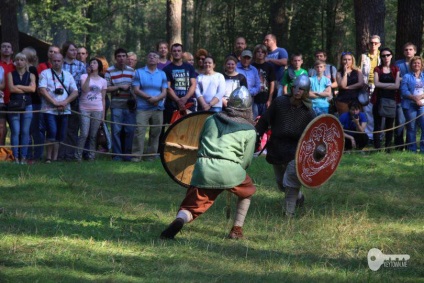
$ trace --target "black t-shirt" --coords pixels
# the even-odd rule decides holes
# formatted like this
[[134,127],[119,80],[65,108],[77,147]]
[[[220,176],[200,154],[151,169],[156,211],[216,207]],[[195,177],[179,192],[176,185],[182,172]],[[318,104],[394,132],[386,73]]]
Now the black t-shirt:
[[275,71],[274,67],[269,63],[265,62],[261,64],[256,63],[252,63],[252,64],[258,71],[261,83],[261,88],[259,93],[255,96],[254,97],[254,102],[257,103],[266,103],[269,97],[270,86],[269,83],[276,80]]

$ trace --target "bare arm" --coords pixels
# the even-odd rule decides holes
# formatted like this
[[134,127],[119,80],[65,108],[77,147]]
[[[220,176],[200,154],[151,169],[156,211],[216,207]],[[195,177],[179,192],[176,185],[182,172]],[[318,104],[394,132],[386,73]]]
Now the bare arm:
[[185,104],[189,98],[191,98],[194,94],[196,89],[196,85],[197,83],[195,78],[191,78],[190,81],[190,86],[185,96],[181,98],[179,98],[178,103],[181,110],[184,109],[185,109]]
[[10,93],[24,93],[24,91],[19,88],[18,87],[14,85],[12,74],[13,73],[9,73],[8,76],[8,80]]
[[46,88],[45,87],[41,87],[37,90],[39,90],[39,94],[45,98],[49,103],[55,106],[58,106],[59,105],[57,101],[52,97],[49,94]]
[[273,98],[274,91],[275,87],[275,81],[271,81],[269,84],[269,95],[268,99],[266,103],[266,107],[268,108],[272,102]]
[[105,115],[106,111],[105,112],[106,106],[106,99],[105,101],[106,95],[106,89],[104,89],[101,91],[102,97],[102,117],[104,121],[106,119]]
[[151,98],[147,99],[149,103],[154,104],[156,104],[161,100],[166,97],[167,91],[167,89],[166,88],[162,88],[161,93],[159,96],[149,97]]
[[358,74],[358,82],[352,85],[347,86],[346,89],[357,89],[363,87],[364,83],[364,79],[361,71],[357,70]]
[[394,90],[399,89],[400,83],[400,74],[398,71],[397,73],[395,81],[395,83],[383,83],[379,81],[379,77],[377,72],[375,72],[374,75],[374,81],[375,87],[381,88],[383,89]]
[[81,87],[82,91],[87,92],[89,92],[90,89],[89,84],[90,86],[90,81],[91,77],[89,73],[84,81],[82,79],[81,82],[82,80],[82,85]]
[[272,63],[279,66],[286,66],[287,64],[287,60],[288,62],[287,58],[276,59],[274,58],[266,58],[265,61],[268,62]]
[[151,98],[151,96],[150,96],[140,89],[140,86],[134,86],[133,88],[135,95],[147,100]]
[[342,74],[339,72],[337,72],[336,80],[339,87],[339,88],[344,89],[346,89],[347,85],[347,75],[346,71],[342,77]]
[[25,93],[31,93],[36,91],[36,87],[35,76],[34,74],[30,74],[30,85],[28,86],[20,85],[15,86]]
[[174,91],[171,87],[171,82],[168,82],[167,95],[170,98],[175,101],[178,101],[179,99],[177,95],[176,95]]

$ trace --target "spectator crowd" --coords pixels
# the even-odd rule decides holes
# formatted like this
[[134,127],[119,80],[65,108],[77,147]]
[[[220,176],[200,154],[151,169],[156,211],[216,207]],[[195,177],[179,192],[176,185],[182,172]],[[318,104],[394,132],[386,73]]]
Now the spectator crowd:
[[[179,42],[169,46],[167,42],[159,42],[154,50],[148,53],[141,68],[136,54],[121,48],[115,50],[113,63],[109,65],[104,56],[90,57],[86,48],[67,41],[61,47],[53,45],[48,48],[48,61],[39,64],[36,49],[27,46],[17,54],[9,42],[1,42],[0,83],[0,146],[5,146],[7,132],[10,128],[10,143],[16,163],[94,160],[97,149],[96,140],[99,128],[106,121],[110,121],[111,137],[111,156],[114,161],[129,161],[136,162],[153,160],[159,149],[160,141],[164,134],[164,125],[170,124],[177,110],[221,112],[226,106],[230,95],[238,87],[245,86],[253,98],[252,109],[254,119],[262,117],[277,97],[292,94],[293,84],[300,75],[308,75],[310,82],[309,99],[315,115],[332,114],[338,117],[345,131],[345,150],[361,150],[368,145],[380,150],[384,141],[384,148],[388,153],[392,149],[424,153],[424,59],[418,55],[416,46],[412,43],[405,43],[403,49],[403,59],[394,62],[392,49],[381,46],[379,35],[370,36],[368,52],[358,56],[360,62],[356,63],[355,54],[348,51],[341,53],[337,67],[327,62],[327,53],[323,50],[316,50],[314,65],[309,70],[303,66],[303,53],[294,53],[289,56],[287,50],[278,46],[276,37],[269,33],[261,43],[249,49],[245,37],[236,38],[233,52],[226,57],[222,68],[216,66],[216,59],[204,48],[192,53],[187,52]],[[421,136],[417,145],[417,127],[421,127]]]

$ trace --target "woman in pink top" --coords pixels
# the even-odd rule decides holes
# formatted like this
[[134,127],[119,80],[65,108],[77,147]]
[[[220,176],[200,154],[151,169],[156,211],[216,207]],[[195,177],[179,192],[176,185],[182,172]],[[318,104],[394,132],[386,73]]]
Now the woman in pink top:
[[79,105],[81,114],[80,123],[80,135],[78,139],[78,149],[75,157],[80,162],[82,158],[82,154],[87,138],[89,139],[89,145],[88,160],[94,160],[95,156],[94,152],[96,144],[96,136],[102,119],[104,119],[105,99],[107,84],[106,80],[99,75],[103,70],[103,64],[99,59],[94,58],[89,61],[89,67],[87,67],[87,74],[83,74],[81,77],[81,83],[82,93],[80,99],[80,105]]

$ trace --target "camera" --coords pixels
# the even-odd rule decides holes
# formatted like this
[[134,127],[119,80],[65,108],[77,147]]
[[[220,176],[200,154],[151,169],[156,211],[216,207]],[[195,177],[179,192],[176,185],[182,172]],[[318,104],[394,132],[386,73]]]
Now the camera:
[[354,114],[353,117],[354,119],[358,119],[359,117],[359,115],[358,114]]
[[63,95],[64,91],[64,89],[60,88],[56,88],[54,92],[54,94],[59,95]]

